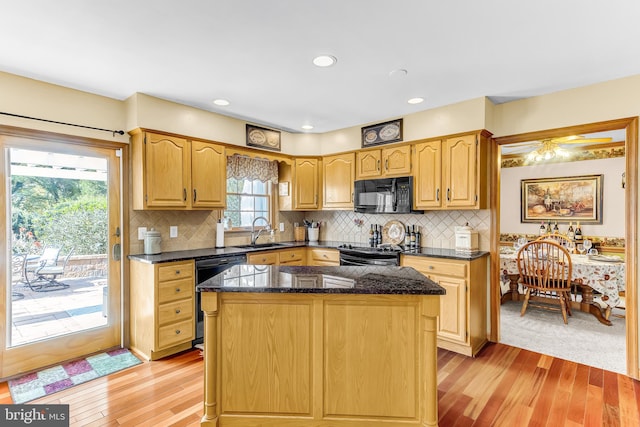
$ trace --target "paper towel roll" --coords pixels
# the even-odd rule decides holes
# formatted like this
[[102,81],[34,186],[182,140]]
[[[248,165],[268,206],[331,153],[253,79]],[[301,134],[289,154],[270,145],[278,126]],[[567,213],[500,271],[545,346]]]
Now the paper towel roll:
[[215,247],[218,248],[224,248],[224,225],[221,221],[216,224],[216,243]]

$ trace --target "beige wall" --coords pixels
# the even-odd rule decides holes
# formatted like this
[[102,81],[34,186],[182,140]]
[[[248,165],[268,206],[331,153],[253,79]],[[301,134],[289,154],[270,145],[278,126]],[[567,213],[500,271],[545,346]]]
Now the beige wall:
[[[126,116],[123,102],[118,100],[50,84],[6,73],[0,72],[0,111],[8,113],[50,120],[113,130],[126,130]],[[122,136],[104,132],[39,121],[0,115],[0,124],[72,135],[121,142],[126,142],[130,139],[126,133]]]

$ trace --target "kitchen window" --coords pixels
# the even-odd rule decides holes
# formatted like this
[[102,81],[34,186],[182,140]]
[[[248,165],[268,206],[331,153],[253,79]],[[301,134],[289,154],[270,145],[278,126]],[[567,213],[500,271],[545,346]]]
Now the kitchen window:
[[[272,222],[274,206],[273,185],[278,183],[278,162],[244,155],[235,154],[227,157],[227,190],[226,209],[223,214],[230,221],[229,230],[246,230],[251,229],[254,219],[258,217],[268,218],[268,223]],[[260,222],[258,228],[265,226],[264,222]]]
[[[272,185],[270,181],[265,182],[255,179],[247,179],[227,178],[227,207],[223,215],[229,219],[231,228],[251,228],[252,223],[255,218],[261,216],[267,218],[271,223],[272,190],[271,192]],[[264,222],[258,225],[265,226]]]

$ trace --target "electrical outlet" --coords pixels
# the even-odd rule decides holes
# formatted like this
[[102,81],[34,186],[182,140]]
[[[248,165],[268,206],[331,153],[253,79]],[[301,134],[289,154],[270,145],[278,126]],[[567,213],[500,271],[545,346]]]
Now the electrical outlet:
[[144,240],[146,232],[147,232],[147,228],[145,227],[138,227],[138,240]]
[[279,230],[280,232],[284,232],[285,230],[285,225],[282,221],[280,224],[279,222]]
[[176,226],[170,226],[170,238],[174,238],[178,237],[178,227]]

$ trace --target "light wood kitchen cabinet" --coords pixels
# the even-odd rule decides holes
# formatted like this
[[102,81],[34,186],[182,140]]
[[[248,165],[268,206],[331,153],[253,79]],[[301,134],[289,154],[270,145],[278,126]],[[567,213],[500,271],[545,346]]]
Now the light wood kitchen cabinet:
[[312,266],[340,266],[339,252],[337,249],[319,248],[307,248],[307,265]]
[[356,175],[358,180],[362,179],[386,177],[401,176],[406,176],[411,174],[411,145],[401,145],[392,147],[380,149],[358,151],[356,157]]
[[193,260],[155,264],[133,261],[130,265],[130,327],[131,347],[149,360],[155,360],[191,348],[195,333],[195,317],[196,319],[194,296],[195,288]]
[[132,200],[134,209],[205,209],[224,208],[226,201],[226,158],[223,146],[209,142],[186,139],[178,136],[139,130],[132,131]]
[[316,158],[297,158],[294,160],[293,179],[293,206],[294,210],[302,210],[317,209],[320,207],[319,186],[319,160]]
[[192,192],[191,197],[193,207],[204,208],[224,208],[226,205],[226,156],[224,146],[202,141],[193,140],[191,143],[191,186]]
[[487,341],[486,302],[487,258],[481,257],[469,261],[406,255],[401,255],[401,265],[414,268],[447,290],[446,295],[440,296],[440,314],[438,318],[437,327],[438,346],[442,348],[469,356],[475,356]]
[[297,248],[283,249],[271,251],[263,251],[255,253],[251,253],[247,254],[247,264],[256,265],[306,265],[306,247],[299,247]]
[[415,145],[414,152],[414,204],[416,209],[482,209],[488,207],[488,191],[487,184],[488,164],[488,133],[484,131],[478,133],[468,134],[420,143]]
[[354,193],[355,169],[355,152],[331,156],[323,157],[323,208],[328,209],[353,209],[354,205],[353,199]]

